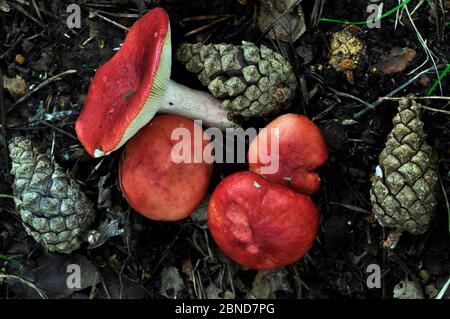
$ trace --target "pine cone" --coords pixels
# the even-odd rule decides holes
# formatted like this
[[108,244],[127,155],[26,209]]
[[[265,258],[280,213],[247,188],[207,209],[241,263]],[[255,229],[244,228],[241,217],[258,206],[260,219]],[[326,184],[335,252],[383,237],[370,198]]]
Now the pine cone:
[[12,168],[11,173],[14,177],[13,188],[16,206],[19,212],[24,226],[28,234],[49,250],[68,254],[79,248],[82,243],[88,227],[94,220],[94,212],[92,203],[82,192],[77,183],[67,177],[61,167],[52,161],[51,157],[47,154],[40,154],[27,138],[19,137],[13,139],[9,146]]
[[288,61],[279,54],[264,46],[258,47],[250,42],[243,42],[242,46],[237,46],[226,44],[208,45],[198,44],[182,44],[177,53],[177,59],[184,63],[187,70],[196,74],[203,85],[207,87],[213,96],[223,100],[223,108],[243,117],[259,117],[273,115],[278,113],[289,105],[289,101],[294,97],[296,88],[296,79],[291,66]]
[[356,35],[361,32],[361,29],[355,25],[349,25],[340,31],[333,33],[330,44],[331,54],[329,63],[336,71],[344,73],[348,82],[353,85],[355,82],[353,71],[357,69],[360,66],[364,49],[364,42]]
[[438,180],[437,171],[437,161],[430,146],[426,143],[426,134],[423,129],[423,123],[420,119],[421,106],[414,101],[404,98],[400,103],[398,108],[399,112],[393,119],[394,128],[389,134],[384,148],[379,157],[379,163],[381,171],[377,173],[373,181],[370,196],[375,216],[382,225],[386,227],[394,228],[400,231],[406,231],[412,234],[420,234],[425,232],[429,226],[436,204],[436,189]]

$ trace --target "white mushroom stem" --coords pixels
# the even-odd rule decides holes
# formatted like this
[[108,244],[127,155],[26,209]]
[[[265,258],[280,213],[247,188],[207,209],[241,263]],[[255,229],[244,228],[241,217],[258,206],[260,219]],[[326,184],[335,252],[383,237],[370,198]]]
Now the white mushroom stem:
[[213,127],[223,129],[232,127],[236,127],[239,125],[228,119],[228,112],[220,107],[222,102],[214,97],[210,94],[202,91],[194,90],[170,80],[165,96],[164,100],[157,113],[167,113],[180,115],[195,120],[202,120],[203,124],[208,127]]

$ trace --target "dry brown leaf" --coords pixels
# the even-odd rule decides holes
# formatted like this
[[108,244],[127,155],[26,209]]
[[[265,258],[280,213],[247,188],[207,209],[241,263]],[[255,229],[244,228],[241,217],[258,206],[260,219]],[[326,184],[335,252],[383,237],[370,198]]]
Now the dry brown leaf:
[[3,77],[3,84],[4,88],[8,90],[15,100],[19,99],[23,96],[28,92],[28,88],[23,78],[18,75],[17,74],[15,78],[10,78],[5,75]]
[[257,21],[258,26],[261,32],[265,32],[276,20],[276,23],[267,34],[267,36],[274,40],[278,40],[286,42],[295,42],[306,30],[305,19],[301,5],[296,6],[288,13],[281,18],[278,18],[289,8],[295,4],[296,0],[261,0]]
[[383,74],[389,74],[401,72],[405,69],[408,65],[416,56],[416,50],[409,48],[404,48],[394,47],[388,55],[384,57],[382,61],[378,63],[374,66],[375,70]]
[[418,287],[414,281],[411,281],[407,279],[403,280],[394,287],[393,296],[396,299],[424,299],[424,297],[420,287]]
[[216,286],[215,284],[211,282],[209,286],[206,289],[207,299],[223,299],[219,296],[222,292],[222,289]]
[[0,10],[6,13],[10,11],[11,9],[11,8],[7,2],[5,1],[7,0],[0,0]]
[[173,299],[177,299],[179,294],[182,290],[186,288],[184,283],[178,271],[178,269],[172,266],[163,269],[161,273],[161,279],[160,294],[168,298]]
[[256,276],[253,282],[252,288],[250,294],[253,297],[257,299],[268,299],[270,296],[272,292],[272,287],[267,275],[267,271],[259,271]]

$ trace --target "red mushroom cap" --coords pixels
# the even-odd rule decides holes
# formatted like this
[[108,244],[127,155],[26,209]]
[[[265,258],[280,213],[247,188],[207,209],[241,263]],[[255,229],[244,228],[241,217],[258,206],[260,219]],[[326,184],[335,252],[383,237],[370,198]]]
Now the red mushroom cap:
[[[322,134],[319,128],[305,116],[294,114],[287,114],[278,117],[266,126],[251,143],[248,153],[250,170],[263,176],[272,181],[290,186],[295,190],[304,194],[313,194],[320,188],[320,177],[314,170],[324,164],[328,158],[328,150]],[[266,163],[262,156],[261,149],[267,148],[267,154],[271,157],[271,145],[272,141],[276,135],[276,128],[278,128],[279,157],[273,157],[279,160],[279,167],[277,171],[273,173],[265,173],[263,170],[273,164],[272,161]]]
[[[195,161],[177,163],[173,160],[172,151],[175,145],[184,145],[194,156],[194,138],[202,138],[198,143],[202,150],[211,142],[203,137],[203,130],[191,120],[175,115],[161,115],[156,117],[133,137],[126,145],[124,149],[119,169],[120,186],[130,206],[144,216],[154,220],[174,221],[188,217],[195,209],[206,195],[212,173],[213,165],[204,161],[203,157]],[[187,129],[190,135],[190,140],[172,140],[172,132],[178,128]]]
[[97,70],[91,82],[83,109],[76,123],[75,128],[79,139],[89,154],[95,157],[106,155],[120,147],[153,117],[164,97],[170,77],[171,61],[170,19],[162,8],[156,8],[147,13],[132,26],[120,50],[107,62]]
[[238,263],[253,269],[270,269],[293,263],[302,257],[311,247],[316,236],[319,222],[319,213],[314,203],[308,196],[297,193],[282,185],[271,182],[256,174],[249,172],[239,172],[224,179],[215,190],[211,197],[208,209],[208,225],[213,237],[218,245],[227,255]]

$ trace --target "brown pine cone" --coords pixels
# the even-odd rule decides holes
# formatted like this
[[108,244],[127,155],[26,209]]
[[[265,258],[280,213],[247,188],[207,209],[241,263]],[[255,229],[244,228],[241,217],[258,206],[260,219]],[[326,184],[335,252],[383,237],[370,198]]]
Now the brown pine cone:
[[356,35],[362,30],[355,25],[349,25],[340,31],[333,33],[330,44],[331,54],[329,64],[337,71],[344,73],[348,82],[353,85],[355,81],[353,73],[361,64],[362,56],[365,47],[363,41]]
[[52,161],[51,157],[47,154],[40,154],[28,139],[21,137],[17,137],[9,144],[10,156],[12,160],[12,168],[11,173],[14,177],[13,188],[15,199],[16,207],[20,214],[22,221],[27,233],[51,252],[70,253],[79,248],[85,237],[87,229],[95,217],[92,203],[82,192],[76,182],[66,176],[61,167]]
[[426,143],[426,134],[423,129],[423,123],[420,119],[421,108],[419,104],[404,97],[398,107],[399,112],[393,119],[394,128],[389,134],[384,148],[379,157],[379,167],[373,181],[370,196],[375,216],[382,225],[386,227],[394,228],[401,232],[406,231],[412,234],[420,234],[427,231],[436,205],[436,190],[438,181],[437,170],[437,160],[433,155],[432,148]]
[[200,43],[194,44],[182,44],[177,53],[177,59],[183,63],[188,71],[198,74],[199,79],[203,85],[207,87],[214,97],[224,100],[222,105],[224,109],[230,110],[232,114],[244,117],[259,117],[273,115],[278,113],[289,105],[289,101],[294,97],[296,89],[296,79],[291,66],[288,61],[279,54],[264,46],[258,47],[250,42],[243,42],[242,46],[237,46],[226,44],[205,45]]

